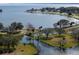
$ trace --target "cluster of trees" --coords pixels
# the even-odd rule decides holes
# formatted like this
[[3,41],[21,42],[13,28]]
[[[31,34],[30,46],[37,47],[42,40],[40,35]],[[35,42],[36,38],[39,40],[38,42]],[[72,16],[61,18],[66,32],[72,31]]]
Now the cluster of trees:
[[2,23],[0,23],[0,29],[1,31],[4,27]]
[[34,36],[36,33],[37,37],[36,39],[39,39],[39,37],[41,30],[42,26],[40,26],[37,30],[32,24],[28,24],[27,27],[26,31],[27,31],[26,35],[28,36],[32,39],[34,39]]
[[55,13],[56,9],[55,8],[47,7],[46,8],[36,9],[33,8],[29,10],[27,10],[27,12],[38,11],[44,12],[47,11],[49,12],[54,11]]
[[[65,34],[64,28],[65,29],[68,24],[69,26],[69,27],[73,25],[75,23],[73,22],[69,23],[69,21],[64,19],[61,19],[61,20],[54,24],[53,24],[56,31],[59,35],[64,34]],[[74,38],[77,43],[79,43],[79,29],[77,28],[78,29],[73,29],[71,33],[72,37]],[[62,47],[64,47],[65,42],[66,43],[65,39],[67,38],[63,37],[62,36],[62,40],[60,42],[60,47],[61,45],[60,49],[62,49]],[[64,42],[63,43],[63,41],[64,41]],[[61,42],[62,42],[62,43],[61,44]],[[63,49],[64,49],[65,48],[63,48]]]
[[[48,39],[49,34],[52,33],[52,35],[55,30],[58,34],[64,34],[65,33],[64,28],[74,26],[72,25],[76,23],[72,22],[67,21],[69,20],[62,19],[57,22],[58,23],[53,24],[54,28],[44,28],[41,26],[37,29],[35,29],[35,28],[32,24],[28,24],[27,27],[27,35],[31,37],[33,37],[34,34],[43,34],[44,33],[46,37],[44,38]],[[38,37],[39,39],[39,36]]]
[[74,24],[76,23],[74,22],[69,22],[68,20],[62,19],[57,22],[58,23],[53,24],[54,27],[59,34],[65,33],[64,32],[64,28],[69,27],[70,27]]
[[20,30],[24,27],[22,23],[18,22],[15,22],[11,23],[11,25],[7,27],[3,27],[5,26],[1,23],[0,24],[0,30],[4,32],[15,32],[16,30]]
[[36,40],[37,38],[38,40],[41,39],[41,35],[44,33],[45,34],[45,38],[43,39],[48,39],[49,33],[53,32],[52,31],[52,29],[50,28],[44,28],[43,30],[43,26],[39,26],[38,29],[34,29],[36,28],[32,26],[34,25],[30,24],[27,26],[27,34],[25,35],[28,35],[30,37],[34,37],[35,33],[37,36]]
[[13,38],[2,36],[0,34],[0,54],[5,53],[9,53],[14,51],[15,49],[16,44],[17,46],[17,40]]
[[[69,27],[69,26],[73,24],[71,24],[72,22],[70,24],[68,20],[62,19],[58,21],[57,23],[53,24],[54,27],[57,33],[60,35],[65,33],[64,28]],[[63,36],[61,36],[62,40],[60,40],[59,45],[60,43],[60,47],[59,47],[61,51],[65,51],[64,45],[66,42],[65,37]]]
[[42,13],[43,12],[46,11],[51,12],[51,11],[55,12],[57,10],[55,8],[47,7],[46,8],[42,8],[40,9]]
[[72,13],[79,13],[79,7],[61,7],[57,9],[61,11],[60,12]]
[[22,23],[16,22],[14,22],[9,26],[10,30],[10,31],[14,31],[19,29],[20,31],[23,27]]
[[16,39],[17,37],[12,36],[14,35],[7,35],[10,34],[16,33],[17,30],[21,30],[24,26],[23,27],[22,23],[18,22],[14,22],[12,23],[11,24],[11,25],[7,27],[3,27],[5,26],[1,23],[0,24],[0,31],[5,32],[7,32],[7,34],[0,34],[0,54],[5,53],[9,53],[14,51],[15,49],[16,44],[17,46],[18,40]]
[[37,11],[46,12],[44,11],[52,12],[50,11],[57,12],[64,13],[68,13],[68,15],[72,15],[72,13],[79,14],[79,7],[62,7],[58,8],[50,7],[44,7],[46,8],[37,9],[31,8],[33,9],[27,10],[27,12],[30,11],[30,12]]

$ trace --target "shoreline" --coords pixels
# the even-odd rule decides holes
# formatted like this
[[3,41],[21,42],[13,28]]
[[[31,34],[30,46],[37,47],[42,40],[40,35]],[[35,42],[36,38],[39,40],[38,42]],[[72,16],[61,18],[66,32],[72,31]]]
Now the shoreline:
[[78,20],[79,20],[79,16],[76,15],[78,14],[73,14],[69,16],[68,15],[67,13],[63,13],[57,12],[45,12],[37,11],[33,11],[31,12],[26,12],[29,13],[38,13],[45,14],[56,15],[65,16],[77,19]]
[[[46,42],[42,40],[41,41],[41,42],[48,45],[49,46],[53,47],[60,48],[60,46],[55,46]],[[72,48],[78,45],[75,45],[71,47],[67,47],[64,49]],[[63,46],[62,48],[64,48]]]

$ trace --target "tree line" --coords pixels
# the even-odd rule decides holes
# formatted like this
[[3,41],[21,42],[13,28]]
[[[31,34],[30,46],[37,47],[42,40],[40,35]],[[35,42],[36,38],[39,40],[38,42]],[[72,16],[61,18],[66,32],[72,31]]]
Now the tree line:
[[21,37],[17,36],[19,37],[13,35],[15,34],[12,33],[16,33],[16,30],[20,30],[24,27],[22,23],[18,22],[14,22],[12,23],[7,27],[4,27],[3,23],[0,23],[0,29],[1,33],[3,32],[7,32],[7,34],[1,34],[0,35],[0,54],[4,53],[8,53],[12,52],[16,49],[16,45],[17,45],[20,39],[19,38]]
[[7,27],[5,27],[1,22],[0,25],[0,31],[7,32],[15,32],[16,30],[20,30],[24,27],[22,23],[18,22],[14,22],[12,23]]
[[74,13],[75,14],[79,14],[79,7],[61,7],[57,8],[53,7],[47,7],[38,9],[33,8],[29,10],[26,11],[29,12],[37,11],[46,12],[44,11],[52,12],[57,12],[64,13],[68,13],[70,15]]

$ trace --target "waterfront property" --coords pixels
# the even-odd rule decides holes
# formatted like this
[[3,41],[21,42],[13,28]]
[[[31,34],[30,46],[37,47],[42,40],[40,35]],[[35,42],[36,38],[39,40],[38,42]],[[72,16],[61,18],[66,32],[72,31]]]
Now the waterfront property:
[[13,6],[12,4],[8,6],[6,3],[5,6],[0,6],[0,54],[5,55],[3,54],[10,55],[60,55],[79,54],[79,5],[77,4],[25,4],[24,6],[24,4]]

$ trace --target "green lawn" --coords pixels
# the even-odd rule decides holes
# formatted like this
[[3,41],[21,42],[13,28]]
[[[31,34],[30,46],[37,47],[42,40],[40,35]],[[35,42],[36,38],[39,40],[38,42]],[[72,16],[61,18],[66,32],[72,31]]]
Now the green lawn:
[[[46,40],[40,40],[43,42],[51,46],[60,47],[59,41],[60,42],[62,40],[62,36],[55,35],[51,35],[54,37],[52,39]],[[64,45],[65,48],[70,48],[76,46],[77,44],[73,38],[72,35],[68,34],[63,34],[63,35],[66,39],[66,43]]]
[[29,44],[24,46],[25,45],[19,44],[16,48],[16,50],[12,53],[10,54],[19,55],[32,55],[37,54],[38,51],[37,50],[35,47]]

